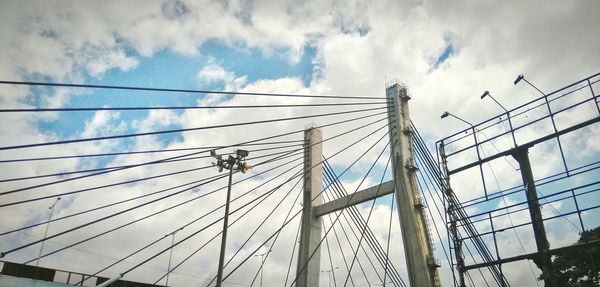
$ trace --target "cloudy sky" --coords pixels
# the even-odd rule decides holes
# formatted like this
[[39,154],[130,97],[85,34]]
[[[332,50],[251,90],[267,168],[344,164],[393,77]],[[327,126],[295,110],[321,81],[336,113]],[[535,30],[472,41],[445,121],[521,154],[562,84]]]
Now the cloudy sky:
[[[473,123],[485,120],[503,112],[493,101],[478,98],[486,89],[506,107],[514,107],[540,96],[537,91],[526,85],[512,83],[520,73],[546,93],[600,72],[600,40],[597,36],[599,1],[582,1],[197,1],[159,1],[1,1],[0,6],[0,80],[134,86],[141,87],[384,98],[386,82],[396,79],[409,86],[411,117],[432,150],[439,139],[465,128],[464,122],[439,117],[446,110]],[[181,129],[383,107],[372,103],[357,106],[254,109],[1,113],[0,143],[2,147],[124,134]],[[0,85],[0,108],[36,108],[245,105],[273,105],[379,101],[371,99],[322,99],[63,88]],[[20,149],[1,149],[0,160],[228,145],[304,129],[307,125],[322,125],[386,111],[381,109],[334,116],[286,121],[258,125]],[[127,254],[223,204],[225,193],[219,192],[41,260],[39,265],[91,274]],[[208,157],[143,167],[2,195],[2,204],[46,196],[45,200],[0,208],[0,230],[4,232],[47,219],[56,194],[211,165]],[[299,157],[295,156],[260,166],[244,177],[260,174],[235,186],[234,197],[275,177],[250,195],[254,198],[282,184],[281,188],[263,203],[262,211],[242,218],[231,231],[227,254],[234,254],[270,209],[275,211],[272,222],[244,247],[233,265],[258,248],[263,254],[269,247],[259,245],[284,222],[290,206],[301,207],[294,200],[299,190],[289,178],[299,170],[298,161],[261,175],[263,171]],[[389,154],[378,156],[388,142],[382,114],[322,129],[325,139],[364,125],[362,129],[324,143],[324,156],[330,156],[364,136],[373,134],[329,161],[339,174],[371,146],[375,145],[341,178],[349,192],[379,183]],[[192,153],[188,151],[56,160],[0,163],[3,192],[67,178],[74,175],[27,180],[9,179],[148,162]],[[210,168],[62,197],[53,216],[63,216],[218,174]],[[48,241],[45,253],[208,192],[227,184],[223,179]],[[172,274],[170,285],[207,284],[215,274],[219,240],[215,240]],[[265,286],[283,286],[298,223],[297,217],[271,247],[274,253],[265,264]],[[598,124],[564,140],[571,168],[593,162],[600,157]],[[520,181],[515,161],[503,159],[487,167],[491,191],[519,185]],[[49,226],[50,235],[162,196],[161,194],[71,218]],[[537,178],[559,172],[562,159],[546,156],[557,148],[554,142],[531,152]],[[164,274],[168,257],[166,253],[126,275],[126,279],[152,283]],[[255,157],[298,149],[302,132],[270,140],[290,143],[248,147]],[[383,244],[386,240],[390,208],[388,198],[375,205],[370,226]],[[219,232],[219,223],[187,241],[173,251],[173,262],[178,262]],[[482,195],[480,185],[470,171],[452,180],[455,191],[465,200]],[[0,244],[3,251],[43,237],[44,225],[22,232],[2,236]],[[126,270],[170,245],[170,240],[165,240],[101,274],[110,277]],[[531,285],[538,270],[525,262],[507,266],[513,286]],[[398,224],[394,218],[390,249],[394,264],[407,280]],[[230,285],[248,286],[261,262],[253,256],[230,280]],[[512,233],[504,245],[508,255],[534,250],[534,241],[524,229],[520,247]],[[37,257],[40,244],[6,255],[5,260],[23,262]],[[577,230],[558,229],[550,235],[556,244],[568,244],[577,239]],[[222,209],[175,235],[181,239],[220,217]],[[359,285],[378,284],[376,275],[364,279],[356,266],[352,273]],[[568,116],[589,119],[595,112],[592,105]],[[324,267],[344,264],[338,249],[332,249],[334,262]],[[439,271],[446,284],[450,272],[446,263]],[[566,184],[577,185],[589,178],[573,178]],[[375,161],[375,170],[358,184]],[[367,217],[370,204],[358,208]],[[557,203],[548,214],[566,207]],[[527,217],[518,213],[510,224]],[[327,284],[327,273],[322,273],[321,284]],[[274,208],[280,200],[286,201],[282,208]],[[573,227],[565,220],[555,225]],[[438,257],[444,259],[436,238]],[[250,199],[232,206],[237,209]],[[598,217],[598,213],[589,213],[588,218]],[[543,134],[543,128],[529,134]],[[599,222],[588,220],[591,228]],[[289,173],[274,177],[290,168]]]

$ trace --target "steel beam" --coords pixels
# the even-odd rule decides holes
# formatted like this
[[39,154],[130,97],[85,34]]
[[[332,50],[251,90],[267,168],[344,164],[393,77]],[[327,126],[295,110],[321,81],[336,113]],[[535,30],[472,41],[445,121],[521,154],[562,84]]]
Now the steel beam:
[[549,252],[550,247],[546,237],[546,234],[540,207],[538,200],[534,177],[529,159],[527,148],[520,148],[514,150],[513,156],[519,164],[522,178],[525,189],[527,201],[537,248],[537,256],[533,259],[537,266],[542,269],[542,273],[546,287],[555,287],[556,285],[552,268],[552,261]]
[[315,207],[315,216],[319,217],[333,212],[339,211],[346,208],[366,202],[383,196],[388,195],[394,192],[394,185],[393,181],[389,181],[379,185],[373,186],[363,190],[358,191],[352,194],[336,199],[330,201],[321,205]]

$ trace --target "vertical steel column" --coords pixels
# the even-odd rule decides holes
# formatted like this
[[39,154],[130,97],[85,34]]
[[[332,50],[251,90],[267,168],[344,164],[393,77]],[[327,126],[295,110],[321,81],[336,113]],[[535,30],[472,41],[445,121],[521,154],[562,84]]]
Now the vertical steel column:
[[396,198],[408,271],[410,286],[439,286],[439,279],[435,259],[432,248],[425,216],[416,180],[416,170],[413,162],[412,143],[412,132],[409,115],[408,102],[410,98],[406,87],[397,83],[385,89],[388,102],[388,106],[390,137]]
[[322,154],[322,134],[320,129],[316,128],[310,128],[305,131],[304,170],[304,183],[303,206],[299,250],[298,248],[297,277],[296,286],[300,287],[315,286],[319,286],[320,266],[320,249],[316,250],[321,240],[322,226],[322,219],[314,215],[314,207],[323,204],[323,198],[321,194],[323,180]]
[[551,255],[548,252],[550,247],[546,237],[546,234],[540,207],[538,200],[534,179],[528,154],[528,149],[523,148],[521,149],[516,149],[512,155],[516,159],[519,164],[522,178],[525,189],[528,206],[537,247],[537,257],[533,260],[539,268],[542,269],[542,273],[545,284],[546,287],[554,287],[556,286],[552,269]]
[[457,261],[456,268],[459,278],[459,287],[466,287],[464,272],[465,263],[462,254],[462,241],[459,236],[457,226],[458,219],[456,202],[453,198],[454,194],[450,186],[450,180],[448,171],[447,160],[443,141],[441,141],[439,147],[439,152],[442,164],[442,170],[445,176],[444,180],[446,184],[444,193],[448,199],[448,208],[446,214],[449,215],[449,223],[450,229],[449,236],[451,236],[453,240],[455,257]]

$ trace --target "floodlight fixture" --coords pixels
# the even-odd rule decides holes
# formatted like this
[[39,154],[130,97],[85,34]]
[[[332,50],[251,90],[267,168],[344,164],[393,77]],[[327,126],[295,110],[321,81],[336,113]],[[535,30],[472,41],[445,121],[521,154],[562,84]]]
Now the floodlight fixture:
[[441,117],[442,119],[447,117],[450,116],[459,120],[469,125],[473,128],[473,130],[475,129],[473,125],[469,122],[451,113],[447,111],[441,115]]
[[524,75],[523,74],[519,74],[521,75],[518,75],[516,79],[514,81],[514,85],[518,84],[520,81],[524,79]]
[[223,219],[223,229],[221,237],[221,245],[216,283],[218,287],[222,286],[223,278],[223,270],[227,237],[229,211],[231,192],[233,171],[238,170],[245,174],[252,166],[245,162],[244,158],[249,155],[249,151],[240,149],[235,151],[235,155],[229,154],[227,160],[223,160],[222,155],[217,155],[215,151],[211,149],[210,155],[217,159],[217,163],[213,162],[213,166],[216,166],[219,172],[225,169],[229,170],[229,181],[226,198],[225,207],[225,213]]
[[236,152],[237,155],[242,158],[247,157],[249,153],[249,151],[240,149],[239,148]]
[[486,90],[481,96],[480,98],[483,99],[486,97],[488,97],[490,98],[506,112],[508,117],[508,110],[490,94],[490,92]]
[[490,95],[489,91],[485,90],[487,91],[483,91],[485,92],[482,94],[480,98],[482,99],[485,98],[485,97]]

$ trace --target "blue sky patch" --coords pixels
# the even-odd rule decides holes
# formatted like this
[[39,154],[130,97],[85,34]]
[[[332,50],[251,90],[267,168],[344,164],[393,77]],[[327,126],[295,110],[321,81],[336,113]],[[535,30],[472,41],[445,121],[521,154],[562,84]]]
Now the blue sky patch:
[[444,63],[450,56],[454,54],[454,48],[452,44],[448,44],[444,50],[438,57],[435,63],[433,68],[435,69],[440,65]]
[[[285,77],[296,77],[302,80],[305,85],[309,85],[312,80],[313,60],[316,54],[316,49],[308,46],[304,48],[304,52],[298,63],[290,63],[285,50],[277,50],[271,54],[266,54],[259,49],[236,46],[229,46],[216,41],[209,41],[200,48],[200,53],[193,57],[176,54],[166,50],[156,53],[151,57],[142,57],[132,50],[127,51],[128,56],[135,56],[139,61],[138,66],[128,72],[112,68],[99,78],[87,76],[84,82],[89,84],[184,89],[217,90],[225,89],[222,82],[204,83],[198,80],[197,75],[207,64],[215,63],[239,77],[246,76],[248,83],[263,79],[275,79]],[[156,106],[194,106],[198,100],[203,98],[204,94],[154,92],[140,91],[100,89],[76,89],[78,95],[72,96],[65,107],[133,107]],[[56,120],[49,121],[39,120],[37,126],[39,130],[57,135],[61,139],[77,137],[85,128],[85,123],[93,118],[95,112],[61,112]],[[117,134],[136,133],[129,123],[148,117],[148,111],[119,111],[119,118],[110,121],[116,126],[120,121],[128,123],[126,130]],[[40,108],[44,107],[43,97],[54,94],[54,88],[42,87],[32,87],[32,95],[27,99],[28,103]],[[173,141],[183,139],[179,133],[160,135],[158,140],[165,145]],[[133,140],[120,140],[119,146],[126,149],[132,144]],[[28,80],[47,81],[52,80],[31,74]],[[161,127],[161,130],[181,128],[178,126]]]

